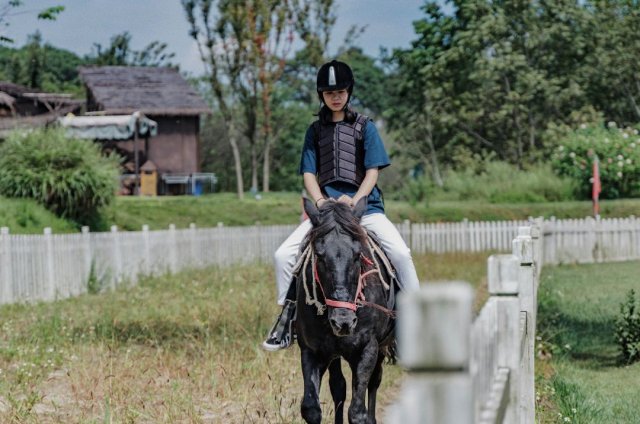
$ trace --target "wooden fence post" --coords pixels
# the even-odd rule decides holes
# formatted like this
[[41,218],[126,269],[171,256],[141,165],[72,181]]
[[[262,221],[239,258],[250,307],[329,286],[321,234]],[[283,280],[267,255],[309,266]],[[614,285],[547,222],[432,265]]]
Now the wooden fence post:
[[552,264],[555,265],[559,263],[559,261],[556,255],[557,249],[557,224],[555,216],[551,216],[548,221],[547,228],[549,233],[548,253],[545,248],[545,254],[547,254],[547,261]]
[[[92,276],[92,257],[90,237],[90,228],[87,226],[82,226],[81,230],[82,238],[82,246],[84,266],[85,278],[85,284],[88,284],[89,280]],[[84,292],[86,292],[88,288],[86,285]]]
[[1,269],[0,278],[0,304],[8,304],[14,301],[12,274],[12,262],[11,245],[9,227],[0,227],[0,271]]
[[398,330],[399,355],[401,364],[407,368],[409,373],[401,390],[398,403],[394,405],[390,411],[390,424],[470,424],[474,422],[473,412],[474,408],[473,386],[469,368],[473,291],[467,283],[455,282],[444,284],[433,284],[423,285],[420,291],[402,294],[399,299]]
[[149,227],[146,223],[142,226],[143,246],[143,251],[144,263],[143,272],[148,276],[152,274],[151,253],[150,240]]
[[177,251],[178,249],[177,244],[176,229],[174,224],[170,224],[169,227],[169,269],[172,274],[176,273],[178,268],[178,258]]
[[519,227],[517,237],[513,241],[513,253],[518,259],[520,264],[518,272],[520,311],[525,313],[526,318],[521,336],[523,340],[520,368],[521,372],[519,388],[520,424],[533,424],[535,420],[535,381],[534,370],[536,315],[535,272],[533,261],[534,253],[530,227]]
[[505,369],[507,389],[503,393],[503,398],[494,400],[500,408],[493,408],[480,416],[482,422],[501,423],[519,423],[519,403],[520,346],[520,305],[518,297],[519,291],[518,277],[519,259],[513,255],[492,255],[488,260],[488,285],[490,295],[494,297],[498,325],[497,332],[497,366],[499,370]]
[[197,238],[196,223],[190,223],[189,228],[190,253],[191,264],[189,265],[192,267],[197,267],[202,265],[199,260],[198,255],[198,247]]
[[[53,245],[52,230],[49,226],[44,229],[45,253],[45,264],[46,272],[45,281],[47,285],[46,296],[46,301],[53,301],[56,297],[56,281],[55,276],[54,253]],[[35,293],[31,293],[32,297]]]
[[110,229],[111,229],[112,242],[113,254],[113,277],[111,280],[111,290],[115,289],[117,285],[121,282],[122,278],[122,260],[120,244],[120,239],[117,226],[113,225]]

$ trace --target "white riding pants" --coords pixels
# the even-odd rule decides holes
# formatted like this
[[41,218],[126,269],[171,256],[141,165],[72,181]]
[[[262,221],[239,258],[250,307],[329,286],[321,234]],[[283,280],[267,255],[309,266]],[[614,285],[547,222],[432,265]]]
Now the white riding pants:
[[[391,262],[395,267],[401,290],[413,290],[419,288],[419,282],[409,249],[394,224],[382,213],[372,213],[362,217],[360,222],[363,227],[376,234],[380,241],[383,249]],[[292,279],[292,274],[297,258],[300,246],[306,235],[312,227],[310,220],[306,218],[280,246],[274,254],[275,272],[277,288],[277,301],[279,305],[284,305],[286,296]]]

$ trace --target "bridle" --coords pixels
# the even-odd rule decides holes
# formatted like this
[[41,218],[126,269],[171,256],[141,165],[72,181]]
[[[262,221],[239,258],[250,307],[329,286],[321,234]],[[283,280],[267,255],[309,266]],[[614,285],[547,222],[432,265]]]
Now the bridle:
[[366,287],[366,278],[371,275],[380,273],[379,269],[370,258],[361,253],[360,258],[362,264],[372,267],[366,271],[360,273],[358,277],[358,283],[355,296],[353,301],[340,301],[328,298],[324,291],[323,285],[320,279],[317,267],[317,258],[315,254],[312,255],[313,279],[313,284],[317,284],[323,296],[325,305],[335,308],[345,308],[356,312],[358,308],[365,306],[369,306],[380,310],[390,316],[394,316],[395,312],[383,306],[367,301],[364,292],[364,287]]

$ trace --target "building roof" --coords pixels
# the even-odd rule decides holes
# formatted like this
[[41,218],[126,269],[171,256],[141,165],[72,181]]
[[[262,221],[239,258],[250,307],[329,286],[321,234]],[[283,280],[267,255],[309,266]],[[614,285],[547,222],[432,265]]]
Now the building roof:
[[44,127],[56,121],[60,115],[63,115],[67,113],[77,111],[81,106],[81,102],[74,102],[76,103],[66,105],[57,110],[33,116],[24,116],[1,118],[0,121],[0,139],[5,137],[12,131],[20,129],[30,129],[40,127]]
[[185,80],[176,69],[163,67],[142,67],[105,66],[101,67],[80,67],[79,72],[98,109],[110,114],[130,114],[138,110],[147,115],[197,115],[210,112],[209,108],[205,102]]

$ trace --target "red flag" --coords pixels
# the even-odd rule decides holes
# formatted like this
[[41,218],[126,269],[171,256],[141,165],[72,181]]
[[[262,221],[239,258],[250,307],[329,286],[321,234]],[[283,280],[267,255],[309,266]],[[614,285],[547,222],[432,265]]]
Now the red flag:
[[601,192],[601,183],[599,171],[599,161],[596,155],[593,162],[593,177],[592,190],[593,210],[594,216],[599,215],[599,195]]

